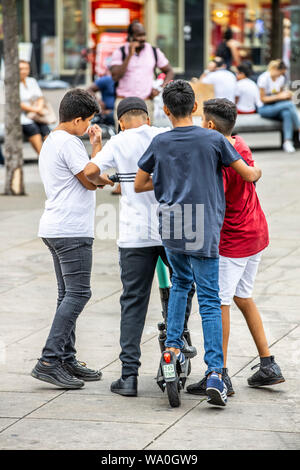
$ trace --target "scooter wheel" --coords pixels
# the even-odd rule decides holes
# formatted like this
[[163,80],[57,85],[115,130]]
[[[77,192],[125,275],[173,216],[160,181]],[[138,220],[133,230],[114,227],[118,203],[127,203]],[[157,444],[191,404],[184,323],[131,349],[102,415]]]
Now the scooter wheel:
[[169,402],[171,407],[179,407],[181,403],[180,393],[178,383],[179,382],[176,381],[172,382],[166,382],[166,386]]

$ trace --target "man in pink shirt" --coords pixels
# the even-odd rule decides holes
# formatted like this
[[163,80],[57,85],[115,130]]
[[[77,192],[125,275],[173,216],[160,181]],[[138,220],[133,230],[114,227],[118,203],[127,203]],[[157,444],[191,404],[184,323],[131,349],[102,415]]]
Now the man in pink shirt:
[[122,99],[126,97],[135,96],[145,100],[147,105],[150,119],[153,123],[153,111],[154,113],[153,99],[159,92],[153,88],[154,70],[156,67],[166,74],[164,83],[168,83],[174,76],[173,70],[168,60],[159,48],[153,48],[146,40],[146,33],[143,25],[137,21],[128,26],[128,40],[124,47],[125,59],[120,47],[113,53],[111,65],[111,72],[113,80],[118,83],[116,91],[115,110]]

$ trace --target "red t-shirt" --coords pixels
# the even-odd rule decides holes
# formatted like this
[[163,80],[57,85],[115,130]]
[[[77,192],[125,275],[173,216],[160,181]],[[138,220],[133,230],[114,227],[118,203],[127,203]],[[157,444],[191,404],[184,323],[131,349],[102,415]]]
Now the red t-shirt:
[[[251,256],[261,251],[269,244],[268,225],[257,195],[254,184],[244,181],[240,175],[236,173],[234,169],[230,167],[223,167],[223,179],[226,202],[226,211],[220,239],[219,252],[222,256],[235,258],[239,258]],[[240,136],[235,136],[235,148],[237,151],[250,166],[254,166],[254,162],[251,151],[244,141]]]

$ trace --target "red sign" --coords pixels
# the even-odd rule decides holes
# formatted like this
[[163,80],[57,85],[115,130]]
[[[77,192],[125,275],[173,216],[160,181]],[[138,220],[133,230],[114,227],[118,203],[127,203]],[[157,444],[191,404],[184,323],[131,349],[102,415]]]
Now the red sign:
[[99,35],[99,41],[96,48],[96,52],[95,71],[98,76],[107,75],[110,66],[112,54],[116,49],[121,47],[126,41],[127,37],[127,32],[113,33],[105,32]]

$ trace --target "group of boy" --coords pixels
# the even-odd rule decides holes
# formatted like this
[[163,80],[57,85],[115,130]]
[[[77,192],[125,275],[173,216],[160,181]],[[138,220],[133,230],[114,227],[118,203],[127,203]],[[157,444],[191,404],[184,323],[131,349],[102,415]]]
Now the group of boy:
[[[76,358],[75,339],[76,320],[91,296],[90,284],[94,222],[95,192],[98,186],[113,185],[105,172],[112,167],[117,171],[122,187],[118,246],[123,290],[121,297],[121,331],[120,335],[122,376],[111,385],[111,391],[124,396],[137,396],[137,380],[141,353],[140,346],[157,260],[159,255],[170,269],[172,284],[169,301],[166,349],[175,353],[181,365],[192,352],[182,339],[186,310],[190,308],[191,294],[195,283],[203,330],[206,370],[204,378],[187,387],[187,392],[206,396],[209,404],[224,406],[234,391],[226,366],[231,304],[233,300],[244,315],[257,347],[260,358],[259,371],[247,380],[250,386],[272,385],[284,381],[281,371],[269,350],[260,315],[252,298],[253,286],[261,254],[269,243],[267,223],[255,190],[255,182],[261,177],[261,170],[255,166],[250,150],[240,136],[231,137],[237,113],[235,104],[225,99],[214,99],[204,103],[202,127],[193,125],[192,115],[198,107],[190,84],[183,80],[176,80],[166,85],[163,92],[164,109],[172,124],[172,128],[152,128],[145,102],[138,97],[128,97],[119,103],[117,111],[121,132],[109,140],[102,149],[101,130],[97,125],[90,126],[91,118],[99,110],[95,99],[83,90],[70,90],[60,104],[60,123],[44,143],[39,162],[40,170],[47,198],[38,233],[53,255],[59,293],[55,317],[41,357],[32,372],[33,377],[64,388],[81,388],[85,381],[100,380],[102,372],[90,369]],[[92,149],[91,161],[79,137],[88,131]]]

